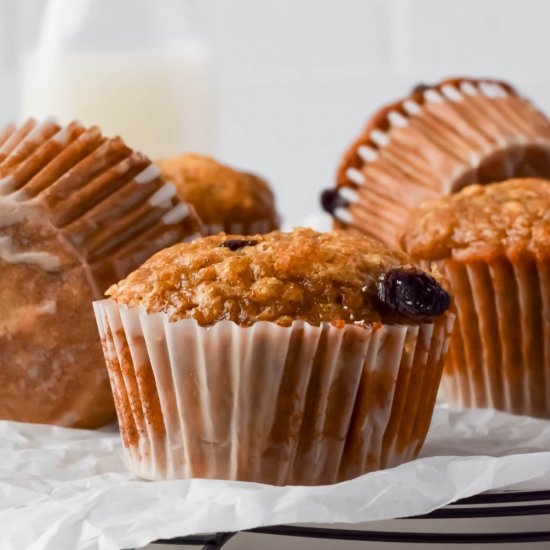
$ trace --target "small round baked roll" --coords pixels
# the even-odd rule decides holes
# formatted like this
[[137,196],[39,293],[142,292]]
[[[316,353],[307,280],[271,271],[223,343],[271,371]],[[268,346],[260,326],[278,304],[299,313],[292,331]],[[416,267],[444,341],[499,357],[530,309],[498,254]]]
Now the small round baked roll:
[[202,226],[192,208],[180,201],[172,184],[167,184],[147,157],[128,148],[120,138],[105,138],[97,127],[85,128],[76,121],[63,128],[52,120],[41,123],[30,120],[17,128],[11,125],[0,136],[0,419],[93,428],[115,420],[114,407],[92,309],[92,301],[99,298],[110,285],[124,276],[161,248],[199,235]]
[[149,479],[194,477],[243,480],[277,484],[324,484],[352,478],[371,470],[395,465],[417,456],[429,428],[453,319],[446,313],[450,297],[433,276],[412,266],[408,257],[364,236],[342,233],[317,233],[307,228],[287,233],[273,232],[265,235],[241,236],[220,234],[163,250],[107,292],[111,299],[95,303],[97,320],[109,369],[129,468],[136,474]]

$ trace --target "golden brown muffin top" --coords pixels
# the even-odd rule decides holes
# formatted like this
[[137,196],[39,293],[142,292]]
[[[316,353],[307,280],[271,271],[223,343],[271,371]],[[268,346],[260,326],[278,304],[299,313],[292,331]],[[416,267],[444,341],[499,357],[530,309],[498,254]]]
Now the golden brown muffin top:
[[163,176],[174,183],[182,198],[192,204],[205,224],[227,226],[232,223],[240,222],[246,225],[258,220],[272,221],[269,231],[278,227],[278,216],[275,209],[273,193],[266,181],[253,174],[239,171],[218,162],[212,158],[196,154],[186,154],[155,161]]
[[159,252],[121,282],[111,287],[107,293],[113,299],[130,307],[144,306],[148,313],[165,312],[172,321],[193,317],[201,325],[210,325],[225,318],[242,325],[249,325],[257,321],[271,321],[287,327],[296,318],[317,326],[323,321],[337,323],[417,321],[439,316],[448,308],[449,296],[431,276],[413,267],[407,255],[398,251],[391,251],[379,242],[365,236],[340,232],[319,233],[310,229],[300,228],[289,233],[273,232],[265,235],[241,236],[220,234],[177,245]]
[[423,203],[413,211],[402,233],[401,243],[414,259],[435,260],[453,258],[464,260],[471,259],[490,259],[504,255],[513,256],[529,253],[539,258],[547,258],[550,250],[550,182],[538,179],[516,179],[487,185],[471,185],[454,194]]

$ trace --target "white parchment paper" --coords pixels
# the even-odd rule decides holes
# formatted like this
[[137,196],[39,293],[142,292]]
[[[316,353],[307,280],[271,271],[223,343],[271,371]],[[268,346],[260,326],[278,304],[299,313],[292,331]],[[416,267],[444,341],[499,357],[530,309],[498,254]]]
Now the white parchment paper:
[[318,487],[277,487],[248,483],[201,480],[158,482],[141,481],[126,472],[120,456],[121,444],[115,427],[98,431],[73,430],[0,421],[0,549],[5,550],[115,550],[142,546],[153,540],[202,532],[233,531],[265,525],[296,523],[358,522],[423,514],[455,500],[488,490],[511,486],[550,488],[550,422],[483,410],[455,412],[438,405],[422,458],[393,469],[369,474],[338,485]]

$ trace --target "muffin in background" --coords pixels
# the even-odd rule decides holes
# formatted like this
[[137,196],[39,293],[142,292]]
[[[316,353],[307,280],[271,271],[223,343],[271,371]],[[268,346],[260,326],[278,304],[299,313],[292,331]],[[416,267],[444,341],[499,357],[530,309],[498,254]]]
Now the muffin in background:
[[335,227],[361,231],[394,246],[411,209],[426,200],[453,193],[470,184],[476,183],[485,184],[520,177],[536,177],[550,179],[550,121],[506,82],[488,79],[453,78],[431,85],[419,85],[405,98],[382,108],[371,118],[365,129],[345,153],[338,170],[335,188],[325,191],[322,196],[322,205],[334,218]]
[[76,121],[64,127],[52,121],[38,122],[31,119],[18,127],[11,125],[0,133],[0,419],[86,428],[98,427],[115,420],[114,405],[91,305],[114,282],[124,276],[161,248],[200,234],[201,225],[192,208],[179,200],[173,186],[162,179],[159,171],[146,156],[127,147],[119,137],[106,138],[97,127],[86,128]]
[[245,234],[266,233],[279,228],[279,217],[277,213],[273,194],[267,182],[256,175],[240,171],[220,163],[212,158],[196,154],[186,154],[158,160],[156,164],[165,178],[174,183],[181,198],[194,206],[205,225],[207,235],[222,232]]
[[453,294],[457,320],[443,377],[442,388],[445,399],[457,407],[488,407],[513,413],[550,419],[550,182],[536,179],[517,179],[497,184],[469,186],[456,194],[426,202],[412,213],[401,239],[403,246],[413,258],[426,266],[434,263],[448,280]]
[[364,236],[299,229],[292,232],[250,236],[219,234],[161,251],[125,279],[108,290],[110,299],[94,303],[107,366],[110,372],[128,468],[146,479],[201,477],[285,484],[317,485],[346,480],[376,469],[393,466],[417,456],[429,427],[454,317],[446,313],[450,298],[434,277],[412,266],[408,257]]

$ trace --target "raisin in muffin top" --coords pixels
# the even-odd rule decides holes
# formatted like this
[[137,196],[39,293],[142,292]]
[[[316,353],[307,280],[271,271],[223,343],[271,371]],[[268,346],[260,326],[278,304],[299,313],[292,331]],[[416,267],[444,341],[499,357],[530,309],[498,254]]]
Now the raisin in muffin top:
[[340,232],[318,233],[310,229],[299,228],[290,233],[274,232],[265,235],[241,236],[220,234],[177,245],[159,252],[121,282],[111,287],[107,293],[111,298],[130,307],[144,306],[148,313],[165,312],[172,321],[191,317],[204,327],[226,318],[244,326],[259,321],[271,321],[287,327],[296,319],[315,325],[325,322],[341,323],[382,322],[417,322],[442,315],[449,306],[449,296],[432,276],[412,266],[407,255],[399,251],[391,251],[379,242],[364,236]]
[[273,194],[267,182],[254,174],[242,172],[220,163],[209,157],[196,154],[186,154],[155,161],[164,177],[174,183],[181,197],[192,204],[205,224],[231,231],[232,224],[239,224],[247,231],[267,232],[278,228],[278,217],[275,207]]
[[540,259],[548,258],[550,250],[550,182],[538,179],[515,179],[504,182],[486,185],[471,185],[452,195],[425,202],[413,211],[402,233],[401,242],[404,248],[414,258],[433,260],[453,258],[462,260],[489,259],[505,255],[510,257],[527,253]]

